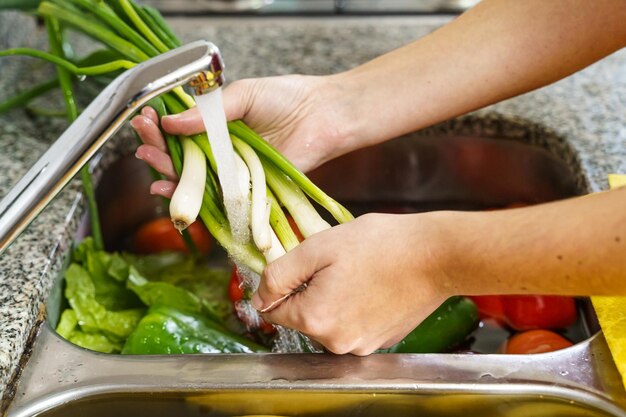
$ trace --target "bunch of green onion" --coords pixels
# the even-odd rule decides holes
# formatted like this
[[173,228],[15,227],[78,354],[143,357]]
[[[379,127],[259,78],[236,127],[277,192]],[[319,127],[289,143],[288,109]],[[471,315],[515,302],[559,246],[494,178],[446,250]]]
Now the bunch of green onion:
[[[211,233],[237,263],[246,266],[256,273],[261,273],[265,265],[295,247],[299,242],[287,219],[283,207],[291,215],[305,238],[331,226],[317,213],[311,199],[326,210],[340,223],[350,221],[353,217],[348,211],[316,186],[284,157],[242,121],[228,122],[232,150],[213,152],[206,134],[174,137],[163,132],[176,171],[181,179],[170,204],[170,212],[176,227],[183,230],[199,216]],[[69,121],[73,121],[78,113],[73,90],[73,77],[100,76],[132,68],[136,64],[182,45],[156,9],[138,5],[130,0],[47,0],[40,2],[26,1],[24,5],[38,5],[36,14],[44,19],[48,32],[50,51],[46,52],[27,48],[17,48],[0,51],[0,56],[27,55],[48,60],[56,65],[58,77],[1,104],[0,112],[19,106],[59,85],[63,91]],[[93,54],[87,65],[70,61],[65,54],[64,28],[72,28],[102,43],[106,49]],[[160,116],[181,112],[195,106],[195,100],[178,88],[150,102]],[[92,232],[96,245],[102,247],[102,240],[89,172],[84,167],[82,177],[89,203]],[[226,163],[231,165],[230,172],[238,179],[230,178],[230,185],[226,186],[225,173],[217,170]],[[230,220],[242,213],[245,221],[241,224]]]

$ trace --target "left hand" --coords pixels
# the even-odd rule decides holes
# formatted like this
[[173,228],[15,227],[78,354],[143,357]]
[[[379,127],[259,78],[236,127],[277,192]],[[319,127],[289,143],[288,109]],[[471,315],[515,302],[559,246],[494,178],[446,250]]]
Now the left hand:
[[258,291],[253,297],[253,304],[260,310],[304,283],[309,283],[304,291],[295,294],[262,316],[267,320],[299,331],[325,346],[328,350],[338,354],[350,353],[358,355],[367,355],[380,348],[390,347],[401,340],[439,306],[449,295],[444,291],[442,271],[438,264],[437,234],[436,215],[426,214],[404,215],[367,214],[353,221],[313,235],[291,251],[272,263],[265,269]]

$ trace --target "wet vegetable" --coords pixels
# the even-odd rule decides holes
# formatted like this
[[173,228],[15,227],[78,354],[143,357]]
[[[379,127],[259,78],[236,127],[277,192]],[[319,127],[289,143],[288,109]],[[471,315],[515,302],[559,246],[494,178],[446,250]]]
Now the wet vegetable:
[[241,353],[264,352],[268,349],[249,340],[231,333],[222,326],[200,315],[187,312],[171,307],[158,305],[151,308],[125,343],[122,353],[127,354],[173,354],[196,353]]
[[[175,328],[185,329],[191,319],[182,320],[181,315],[188,315],[214,330],[213,334],[219,330],[220,340],[233,340],[240,344],[240,336],[233,332],[237,327],[231,325],[235,321],[226,292],[228,272],[197,264],[197,259],[174,253],[145,256],[111,253],[95,249],[92,239],[88,238],[74,250],[71,263],[65,274],[66,287],[65,296],[70,307],[63,312],[57,327],[57,332],[71,342],[88,349],[106,353],[120,353],[127,339],[135,333],[146,315],[147,307],[169,308],[177,312],[173,317],[178,317]],[[219,349],[223,344],[216,341],[212,347]],[[258,349],[253,343],[250,348]]]
[[504,296],[503,300],[504,312],[507,324],[514,329],[519,330],[544,329],[555,329],[564,328],[574,323],[577,319],[577,314],[575,301],[572,297],[524,295],[522,296]]
[[552,331],[539,329],[540,330],[532,330],[516,334],[509,339],[500,349],[502,353],[513,354],[533,354],[550,352],[566,348],[574,344],[560,335]]
[[391,348],[379,351],[385,353],[435,353],[448,351],[461,344],[478,325],[478,311],[476,305],[467,297],[452,297],[447,300],[400,342]]
[[483,319],[491,318],[495,319],[499,321],[505,318],[503,302],[501,296],[495,295],[489,295],[485,296],[473,296],[469,297],[476,305],[478,309],[480,318]]
[[556,329],[568,327],[576,322],[577,318],[575,299],[571,297],[530,295],[509,295],[507,296],[474,296],[470,297],[476,304],[482,318],[492,318],[516,330],[547,329]]

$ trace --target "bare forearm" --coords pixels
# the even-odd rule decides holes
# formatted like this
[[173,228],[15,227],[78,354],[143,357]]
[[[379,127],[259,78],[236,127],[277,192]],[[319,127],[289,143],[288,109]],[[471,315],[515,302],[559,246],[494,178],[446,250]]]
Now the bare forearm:
[[[446,244],[451,255],[446,258],[446,266],[448,290],[456,294],[550,294],[573,295],[626,295],[626,188],[532,207],[497,212],[461,214],[445,224]],[[450,216],[443,212],[440,216]]]
[[626,45],[626,3],[622,0],[562,0],[556,1],[534,0],[485,0],[476,7],[434,33],[419,40],[336,77],[352,112],[351,119],[359,121],[352,132],[353,148],[373,144],[485,106],[554,82],[588,65]]

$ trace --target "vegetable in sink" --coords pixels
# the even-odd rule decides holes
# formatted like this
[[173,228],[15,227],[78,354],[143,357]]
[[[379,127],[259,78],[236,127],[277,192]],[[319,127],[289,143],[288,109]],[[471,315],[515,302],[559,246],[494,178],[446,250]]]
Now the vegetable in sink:
[[63,312],[57,328],[59,334],[71,342],[88,349],[106,353],[130,353],[135,354],[221,352],[230,353],[267,351],[267,348],[243,337],[232,330],[233,325],[232,314],[226,292],[229,275],[227,271],[210,268],[189,257],[171,252],[158,255],[141,256],[106,252],[95,249],[91,238],[86,238],[74,251],[72,262],[65,274],[66,287],[65,294],[70,307]]
[[198,314],[193,314],[177,308],[157,304],[149,309],[148,313],[142,319],[127,340],[122,351],[123,354],[179,354],[202,353],[250,353],[267,351],[270,350],[243,337],[231,334],[223,327],[217,323]]

